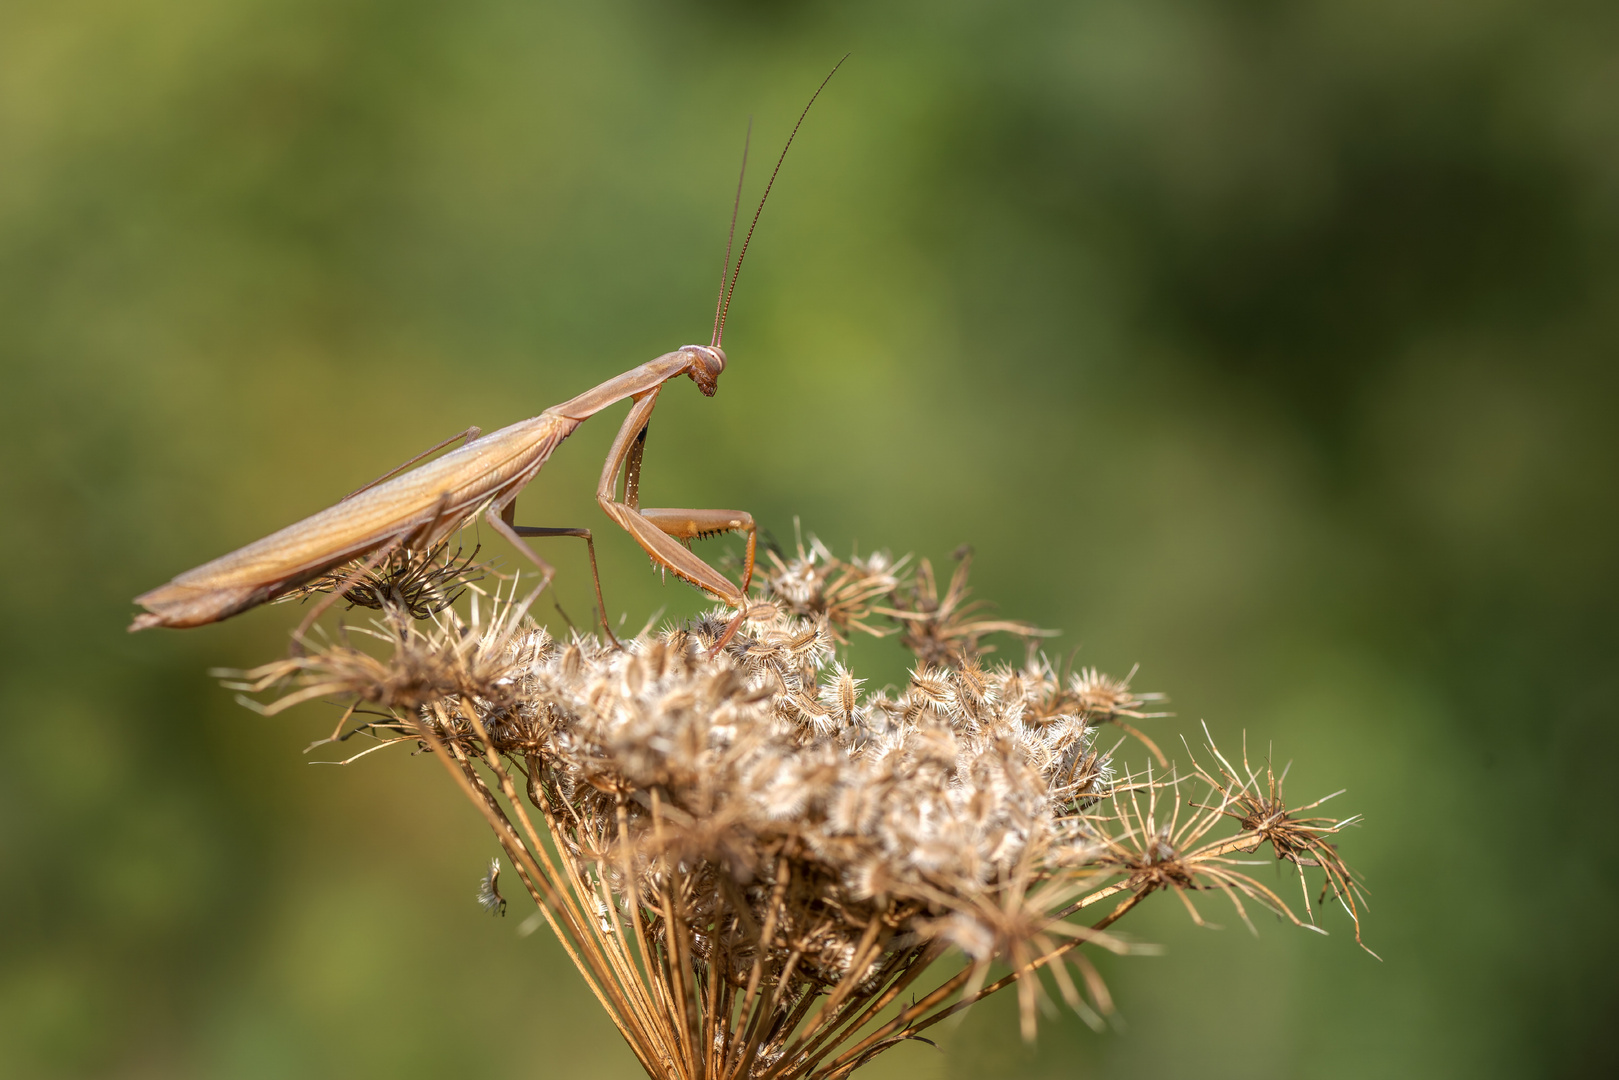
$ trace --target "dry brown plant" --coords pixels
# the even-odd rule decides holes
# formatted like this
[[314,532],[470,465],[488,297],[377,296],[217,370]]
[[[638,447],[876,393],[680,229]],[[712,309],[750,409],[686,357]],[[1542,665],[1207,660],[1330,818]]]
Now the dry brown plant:
[[[434,596],[461,589],[470,565],[438,555],[403,562],[368,593],[381,614],[299,655],[231,676],[240,690],[281,695],[257,707],[271,713],[316,697],[350,702],[329,740],[417,746],[438,761],[490,826],[510,867],[649,1076],[676,1080],[839,1078],[989,994],[1017,983],[1024,1037],[1032,1038],[1048,984],[1088,1022],[1101,1025],[1114,1007],[1084,948],[1133,951],[1110,927],[1154,892],[1174,893],[1200,925],[1199,893],[1221,893],[1245,923],[1252,904],[1317,930],[1307,885],[1302,917],[1247,869],[1264,843],[1303,878],[1315,870],[1358,927],[1366,896],[1329,839],[1348,823],[1285,807],[1279,778],[1234,766],[1209,742],[1215,770],[1123,772],[1099,739],[1100,725],[1149,718],[1153,696],[1087,668],[1067,675],[1030,645],[1023,664],[985,663],[987,635],[1040,636],[1030,623],[980,618],[969,596],[965,554],[941,597],[930,565],[879,555],[841,561],[815,540],[791,557],[773,553],[739,632],[716,652],[731,616],[725,609],[614,645],[576,632],[562,641],[530,619],[514,580],[492,594],[471,585],[467,608],[414,602],[387,577],[429,578]],[[905,687],[869,692],[835,652],[849,634],[897,632],[917,660]],[[504,911],[498,859],[478,887],[477,902],[488,911]]]
[[427,550],[401,548],[393,551],[376,567],[363,560],[351,562],[278,596],[274,602],[302,601],[343,587],[342,598],[351,605],[376,610],[402,611],[421,621],[455,603],[472,583],[481,580],[482,575],[473,571],[479,549],[466,553],[460,548],[450,555],[447,541]]

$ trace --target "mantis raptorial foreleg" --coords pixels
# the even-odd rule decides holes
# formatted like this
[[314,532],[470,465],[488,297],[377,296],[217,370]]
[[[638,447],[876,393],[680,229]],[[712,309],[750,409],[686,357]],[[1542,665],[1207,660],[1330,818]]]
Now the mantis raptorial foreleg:
[[746,532],[749,538],[741,591],[745,595],[750,585],[755,562],[756,532],[752,517],[747,512],[724,509],[646,508],[639,507],[639,488],[642,463],[649,430],[649,423],[643,425],[631,443],[623,465],[623,493],[620,502],[654,524],[664,533],[686,543],[728,531]]
[[[597,490],[598,505],[646,550],[654,562],[739,611],[717,648],[733,634],[747,606],[746,594],[751,581],[756,550],[756,525],[747,512],[719,509],[639,508],[639,477],[648,421],[656,403],[658,388],[654,388],[637,397],[608,454]],[[744,532],[748,537],[743,580],[740,588],[680,543],[723,532]],[[622,500],[614,498],[620,471],[624,472]]]

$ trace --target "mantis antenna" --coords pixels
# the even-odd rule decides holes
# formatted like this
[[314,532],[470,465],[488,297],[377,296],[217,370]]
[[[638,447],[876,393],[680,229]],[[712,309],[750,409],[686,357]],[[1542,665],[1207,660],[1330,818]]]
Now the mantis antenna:
[[745,137],[744,150],[728,233],[727,245],[722,268],[719,297],[716,304],[715,322],[711,340],[711,347],[718,347],[720,343],[722,315],[725,306],[727,278],[730,274],[730,258],[747,164],[748,152],[751,141],[752,118],[750,116]]
[[[846,53],[822,81],[799,116],[778,159],[754,214],[727,286],[722,272],[722,295],[717,306],[715,329],[711,343],[714,348],[720,346],[731,299],[748,246],[774,182],[796,135],[816,99],[850,54]],[[731,230],[728,240],[726,258],[728,265],[731,243],[734,234],[736,211],[734,206]],[[739,176],[736,206],[739,206],[742,180]],[[744,161],[744,173],[746,162],[746,146],[745,142]],[[751,119],[748,131],[751,137]]]

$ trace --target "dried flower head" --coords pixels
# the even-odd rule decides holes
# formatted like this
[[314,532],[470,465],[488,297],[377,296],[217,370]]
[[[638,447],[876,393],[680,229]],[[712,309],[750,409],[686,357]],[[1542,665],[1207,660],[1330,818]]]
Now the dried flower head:
[[[291,685],[297,689],[262,709],[268,716],[301,702],[327,697],[349,698],[387,708],[415,708],[453,695],[501,702],[511,695],[513,678],[525,659],[515,647],[526,608],[507,603],[484,633],[462,633],[465,625],[452,611],[441,611],[428,626],[414,621],[408,608],[385,603],[383,617],[364,627],[344,627],[335,640],[307,645],[310,650],[244,671],[219,671],[231,688],[250,693]],[[382,656],[363,647],[357,639],[384,643],[386,651]]]
[[1107,815],[1096,815],[1093,820],[1102,850],[1096,862],[1123,875],[1123,885],[1132,893],[1142,897],[1158,891],[1173,891],[1197,925],[1207,925],[1190,894],[1214,890],[1223,892],[1245,924],[1254,929],[1242,901],[1245,897],[1302,926],[1276,893],[1237,867],[1252,864],[1231,856],[1248,849],[1248,840],[1210,840],[1210,834],[1222,819],[1221,809],[1184,805],[1178,797],[1182,779],[1174,776],[1163,782],[1155,779],[1150,770],[1143,781],[1120,788]]
[[774,548],[767,550],[768,568],[760,577],[761,598],[779,602],[790,615],[809,618],[825,617],[838,641],[845,641],[851,630],[882,637],[893,632],[893,627],[873,626],[868,620],[875,610],[876,601],[890,597],[901,584],[907,559],[894,560],[885,552],[841,561],[814,535],[807,550],[800,538],[794,558],[785,558]]
[[277,597],[274,602],[296,601],[342,589],[342,596],[350,605],[375,610],[402,611],[421,621],[457,602],[471,584],[484,576],[474,570],[479,548],[465,554],[460,547],[451,555],[446,541],[426,551],[399,547],[377,566],[372,567],[364,560],[355,560]]
[[[247,672],[241,689],[286,691],[264,711],[334,694],[354,701],[333,740],[361,734],[379,746],[411,742],[439,761],[486,820],[531,895],[650,1076],[837,1078],[985,995],[1017,981],[1024,1032],[1031,1037],[1047,979],[1080,1015],[1099,1024],[1112,1005],[1080,947],[1125,948],[1106,928],[1153,892],[1174,891],[1201,923],[1192,893],[1223,891],[1246,921],[1245,899],[1301,921],[1238,860],[1267,840],[1295,867],[1320,867],[1355,918],[1356,884],[1325,838],[1343,824],[1281,810],[1279,782],[1262,790],[1252,770],[1199,774],[1215,796],[1188,806],[1179,793],[1190,777],[1117,774],[1110,750],[1098,744],[1098,724],[1145,716],[1149,696],[1089,669],[1069,676],[1032,651],[1020,665],[984,661],[987,633],[1039,634],[1029,624],[974,618],[964,555],[942,599],[925,560],[914,583],[901,580],[902,560],[838,561],[815,540],[792,560],[774,557],[755,604],[722,649],[731,614],[723,609],[616,645],[575,632],[564,642],[525,618],[527,604],[475,591],[467,614],[448,607],[417,623],[403,599],[384,597],[380,618],[320,649]],[[836,654],[837,643],[877,613],[896,618],[917,661],[905,686],[872,691]],[[911,988],[939,963],[957,970],[920,998]],[[478,894],[485,910],[500,910],[496,861]],[[1088,924],[1077,917],[1111,897],[1113,908]],[[994,964],[1011,970],[988,982]]]
[[900,621],[904,629],[902,640],[905,647],[926,663],[958,668],[994,648],[982,645],[982,639],[993,633],[1009,633],[1028,639],[1051,634],[1025,622],[981,618],[977,615],[989,605],[982,601],[968,602],[972,590],[966,585],[972,558],[971,548],[964,545],[954,555],[958,565],[942,598],[939,594],[932,564],[925,558],[920,561],[916,575],[905,587],[894,591],[892,607],[882,609],[882,613]]
[[1337,835],[1342,829],[1359,822],[1358,816],[1340,820],[1318,815],[1302,816],[1344,792],[1340,791],[1289,810],[1283,794],[1286,770],[1278,777],[1267,759],[1263,779],[1248,763],[1245,744],[1240,773],[1208,739],[1209,749],[1219,766],[1218,775],[1199,768],[1198,773],[1219,797],[1218,812],[1237,820],[1243,832],[1253,837],[1253,851],[1269,842],[1277,859],[1292,863],[1297,870],[1306,913],[1313,917],[1305,869],[1318,868],[1324,873],[1318,904],[1330,895],[1338,901],[1353,922],[1357,944],[1371,952],[1361,940],[1360,908],[1366,905],[1365,889],[1328,837]]

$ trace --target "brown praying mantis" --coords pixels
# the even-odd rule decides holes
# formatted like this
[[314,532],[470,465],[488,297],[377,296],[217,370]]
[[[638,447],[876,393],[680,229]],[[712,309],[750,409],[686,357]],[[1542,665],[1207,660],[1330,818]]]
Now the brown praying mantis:
[[[397,550],[430,550],[480,515],[540,569],[538,593],[549,585],[555,571],[523,537],[575,536],[586,540],[599,606],[602,600],[590,530],[515,525],[516,498],[566,437],[589,417],[629,397],[634,402],[607,455],[596,493],[600,507],[644,549],[655,563],[738,611],[717,647],[721,647],[741,623],[754,567],[757,527],[748,512],[720,509],[642,508],[639,504],[640,473],[649,420],[665,382],[688,375],[705,396],[713,396],[727,361],[721,343],[730,302],[747,248],[779,169],[810,107],[841,64],[841,59],[815,91],[795,124],[757,207],[733,268],[730,259],[741,192],[739,179],[710,345],[686,345],[613,378],[536,416],[483,436],[475,426],[429,449],[329,508],[226,555],[182,573],[168,583],[134,598],[147,611],[134,618],[130,631],[160,626],[184,628],[214,623],[286,594],[340,566],[361,562],[304,621],[297,638],[330,603]],[[740,588],[681,543],[727,532],[746,533],[747,547]],[[416,468],[415,463],[459,439],[463,446]],[[622,498],[616,493],[622,472]]]

